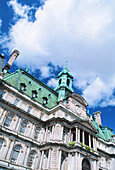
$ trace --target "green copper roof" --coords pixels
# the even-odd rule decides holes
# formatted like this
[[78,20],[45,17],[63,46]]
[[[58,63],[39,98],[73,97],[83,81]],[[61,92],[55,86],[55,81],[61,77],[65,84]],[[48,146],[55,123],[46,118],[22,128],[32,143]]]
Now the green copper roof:
[[73,78],[72,74],[70,72],[67,67],[67,63],[68,63],[66,60],[66,65],[64,69],[58,74],[57,78],[61,76],[63,74],[67,74],[72,78]]
[[103,129],[102,130],[105,137],[107,141],[111,139],[113,140],[113,134],[114,136],[113,130],[106,126],[101,128]]
[[8,75],[4,76],[4,81],[6,81],[6,82],[14,87],[20,91],[21,84],[24,84],[26,86],[24,90],[22,91],[21,92],[25,94],[31,98],[32,98],[32,91],[36,92],[37,94],[37,96],[33,99],[36,101],[42,104],[43,103],[43,99],[44,97],[48,99],[48,103],[45,105],[49,108],[52,108],[57,105],[57,103],[58,93],[53,90],[37,79],[24,70],[22,69],[20,69],[15,72]]

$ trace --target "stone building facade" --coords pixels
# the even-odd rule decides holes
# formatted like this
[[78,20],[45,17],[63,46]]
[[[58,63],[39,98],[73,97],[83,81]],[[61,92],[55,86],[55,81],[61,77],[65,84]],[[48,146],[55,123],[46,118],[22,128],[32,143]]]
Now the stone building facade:
[[0,55],[0,170],[12,169],[19,170],[93,170],[115,170],[115,136],[112,130],[108,127],[103,127],[101,121],[101,112],[95,112],[93,117],[87,110],[86,112],[87,103],[82,96],[74,92],[72,87],[73,77],[67,67],[67,65],[57,77],[57,85],[54,91],[50,88],[24,70],[22,69],[17,70],[13,73],[8,73],[13,61],[18,57],[19,53],[16,49],[10,57],[10,59],[3,69],[4,56]]

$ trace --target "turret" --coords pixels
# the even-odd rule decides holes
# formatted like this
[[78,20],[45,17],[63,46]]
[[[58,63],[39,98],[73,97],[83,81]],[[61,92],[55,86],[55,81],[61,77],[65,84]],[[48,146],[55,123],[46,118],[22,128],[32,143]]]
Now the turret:
[[66,99],[67,94],[74,92],[73,91],[72,84],[73,80],[73,76],[72,75],[68,69],[67,67],[67,63],[66,61],[66,66],[65,67],[62,71],[62,72],[59,73],[57,77],[57,85],[55,89],[55,92],[56,90],[59,94],[58,97],[58,101],[60,101],[60,97],[62,99],[63,97],[63,100]]

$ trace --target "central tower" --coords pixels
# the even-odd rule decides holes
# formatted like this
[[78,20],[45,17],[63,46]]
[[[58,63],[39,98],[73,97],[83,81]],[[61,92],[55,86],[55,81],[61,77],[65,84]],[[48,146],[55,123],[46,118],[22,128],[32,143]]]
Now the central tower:
[[58,97],[58,101],[60,101],[60,99],[61,99],[65,100],[68,94],[73,92],[72,84],[73,80],[73,76],[72,75],[68,69],[67,66],[68,62],[66,60],[66,65],[64,69],[58,74],[57,79],[57,85],[55,89],[55,91],[59,93]]

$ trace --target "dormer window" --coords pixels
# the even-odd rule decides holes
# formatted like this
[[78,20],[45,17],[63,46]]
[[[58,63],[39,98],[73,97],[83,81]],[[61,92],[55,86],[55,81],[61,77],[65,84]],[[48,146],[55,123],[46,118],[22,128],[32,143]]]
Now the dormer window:
[[25,83],[20,83],[20,89],[21,91],[25,91],[26,89],[26,87]]
[[32,99],[37,98],[37,92],[38,91],[34,90],[32,92],[32,98],[34,98]]
[[43,97],[43,105],[45,105],[49,102],[48,101],[47,97]]

